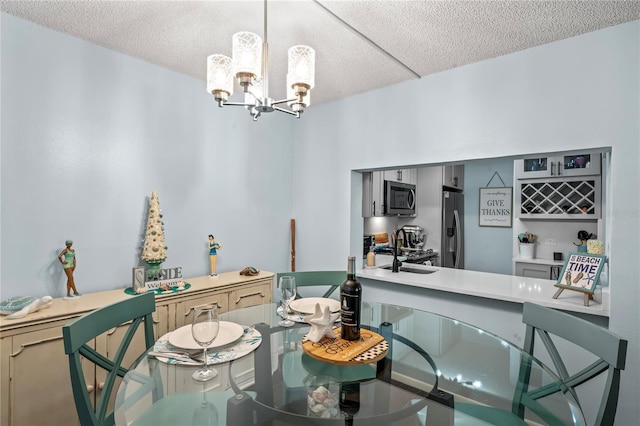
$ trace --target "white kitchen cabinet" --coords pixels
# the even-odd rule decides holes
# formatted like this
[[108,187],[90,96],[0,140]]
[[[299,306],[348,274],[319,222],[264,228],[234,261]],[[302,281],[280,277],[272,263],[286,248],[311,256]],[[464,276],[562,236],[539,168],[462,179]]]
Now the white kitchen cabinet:
[[412,184],[417,184],[417,168],[410,168],[408,169],[398,169],[386,170],[383,172],[384,176],[384,180],[392,181],[401,182]]
[[363,202],[362,213],[363,217],[370,217],[383,216],[383,172],[365,172],[363,175]]
[[562,266],[558,265],[539,263],[532,263],[516,261],[516,275],[525,277],[538,278],[550,280],[557,280]]
[[443,186],[456,189],[463,190],[464,186],[464,165],[460,164],[461,165],[447,165],[442,167],[443,173]]
[[[0,317],[0,425],[15,426],[43,424],[54,425],[70,425],[79,424],[70,384],[68,358],[64,351],[62,336],[62,326],[86,313],[132,296],[124,293],[124,289],[84,294],[81,298],[67,301],[55,297],[50,307],[14,320]],[[193,306],[205,303],[218,303],[222,312],[242,307],[271,302],[273,290],[273,273],[262,271],[256,276],[241,276],[238,271],[222,273],[217,278],[203,277],[184,279],[192,285],[188,290],[170,294],[156,296],[156,311],[153,316],[156,338],[190,322],[189,312]],[[111,357],[121,341],[123,329],[118,326],[95,338],[92,343],[99,352]],[[94,403],[101,390],[105,375],[104,371],[87,361],[85,371],[85,378]],[[144,351],[143,333],[139,328],[130,347],[123,365],[129,365]]]
[[517,179],[547,178],[550,177],[562,177],[581,176],[600,175],[601,171],[601,154],[596,151],[586,151],[577,153],[570,153],[555,155],[549,155],[526,157],[515,161],[515,171]]

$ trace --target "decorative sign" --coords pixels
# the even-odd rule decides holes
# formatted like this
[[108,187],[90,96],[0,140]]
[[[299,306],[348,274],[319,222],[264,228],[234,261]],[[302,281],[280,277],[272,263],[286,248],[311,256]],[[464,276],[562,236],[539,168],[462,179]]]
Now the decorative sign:
[[494,227],[512,227],[512,197],[513,187],[485,187],[479,189],[479,226]]
[[579,253],[569,253],[557,282],[555,286],[564,289],[569,289],[589,293],[593,293],[600,275],[602,269],[606,261],[606,257],[602,255]]
[[167,269],[161,269],[159,276],[162,279],[150,281],[146,281],[146,275],[145,268],[141,267],[133,268],[133,273],[132,288],[135,292],[138,288],[145,287],[148,289],[155,289],[164,285],[175,286],[179,284],[182,280],[182,267],[171,268]]
[[145,287],[145,283],[146,277],[145,268],[143,267],[139,267],[137,268],[133,268],[133,275],[132,288],[135,292],[138,288]]

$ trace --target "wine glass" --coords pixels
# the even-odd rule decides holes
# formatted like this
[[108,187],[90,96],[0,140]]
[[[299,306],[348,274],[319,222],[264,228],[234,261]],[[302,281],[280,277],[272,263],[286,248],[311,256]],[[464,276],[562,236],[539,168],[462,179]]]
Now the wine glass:
[[282,311],[282,316],[283,320],[279,321],[279,325],[285,327],[290,327],[294,325],[294,321],[288,319],[289,310],[290,310],[289,306],[292,301],[295,300],[297,292],[296,287],[295,277],[289,276],[284,276],[279,278],[279,285],[282,303],[283,306]]
[[217,371],[209,368],[208,363],[207,347],[214,341],[218,334],[219,330],[219,323],[216,306],[212,305],[202,305],[194,308],[194,312],[191,330],[193,338],[199,345],[203,347],[204,353],[204,365],[193,374],[193,379],[197,381],[204,382],[212,379],[218,375]]
[[208,401],[206,397],[207,393],[205,389],[206,385],[203,381],[203,398],[199,406],[194,409],[191,426],[217,426],[219,423],[219,414],[217,409],[215,405]]

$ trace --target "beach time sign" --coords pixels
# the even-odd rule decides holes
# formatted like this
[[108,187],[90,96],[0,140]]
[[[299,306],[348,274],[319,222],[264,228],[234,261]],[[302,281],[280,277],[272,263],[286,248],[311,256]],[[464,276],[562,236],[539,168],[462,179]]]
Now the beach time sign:
[[564,289],[569,289],[589,293],[593,293],[598,281],[602,269],[606,261],[606,257],[602,255],[579,253],[569,253],[557,282],[555,286]]
[[506,227],[510,228],[512,225],[512,197],[513,187],[485,187],[479,189],[479,226],[494,227]]

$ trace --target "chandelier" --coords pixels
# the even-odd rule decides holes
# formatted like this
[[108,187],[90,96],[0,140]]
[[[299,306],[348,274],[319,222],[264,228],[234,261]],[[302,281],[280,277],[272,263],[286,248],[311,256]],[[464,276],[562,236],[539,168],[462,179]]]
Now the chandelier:
[[[228,106],[243,106],[248,109],[255,122],[262,113],[278,111],[299,117],[306,107],[310,105],[310,92],[315,83],[315,51],[310,47],[302,45],[293,46],[288,51],[288,71],[286,79],[287,91],[287,99],[275,100],[269,97],[268,88],[268,54],[267,31],[267,0],[264,0],[264,42],[258,35],[248,32],[240,32],[233,35],[232,40],[232,58],[219,54],[210,55],[207,60],[207,91],[213,95],[219,107]],[[244,95],[244,102],[230,102],[229,97],[233,94],[234,82],[234,76],[242,88]],[[286,103],[290,109],[278,106]]]

